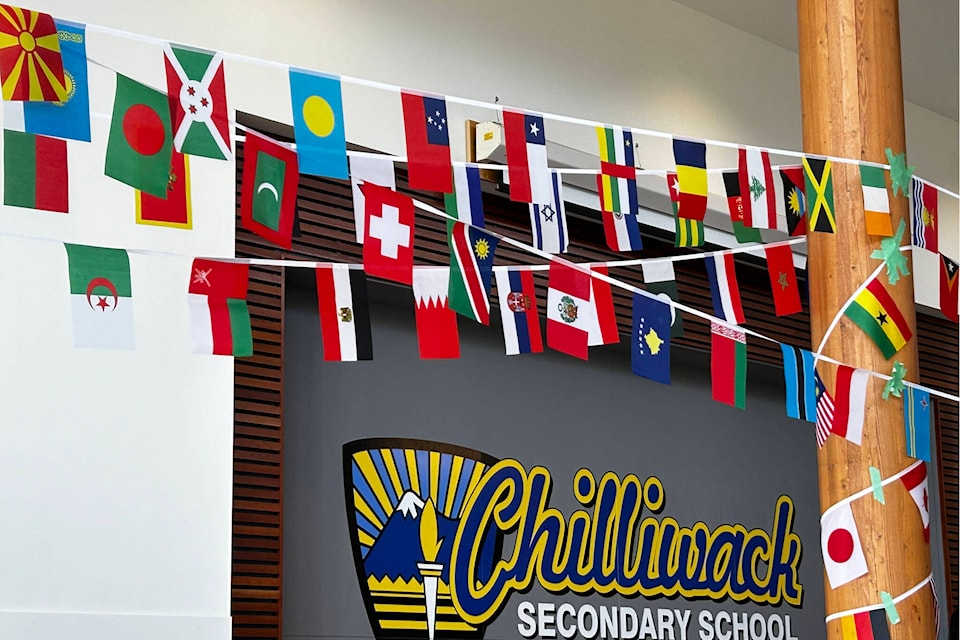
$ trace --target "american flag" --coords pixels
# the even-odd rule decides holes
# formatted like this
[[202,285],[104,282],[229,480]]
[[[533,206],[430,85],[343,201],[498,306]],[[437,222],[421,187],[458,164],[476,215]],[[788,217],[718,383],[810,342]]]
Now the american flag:
[[816,430],[818,447],[822,448],[826,441],[832,431],[834,415],[834,403],[832,398],[826,389],[818,372],[815,375],[815,383],[817,403],[816,406]]

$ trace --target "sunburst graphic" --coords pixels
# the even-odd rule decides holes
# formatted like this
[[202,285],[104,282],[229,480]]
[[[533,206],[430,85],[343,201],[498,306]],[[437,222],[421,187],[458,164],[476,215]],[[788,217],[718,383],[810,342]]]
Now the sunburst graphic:
[[488,258],[490,254],[490,246],[488,241],[484,238],[480,238],[475,242],[474,247],[474,251],[479,260],[480,259],[483,260]]
[[43,101],[62,102],[69,98],[56,26],[52,17],[48,14],[0,4],[0,75],[2,79],[2,96],[4,100],[25,101]]
[[787,204],[791,214],[799,217],[802,213],[804,208],[803,195],[796,186],[789,192]]

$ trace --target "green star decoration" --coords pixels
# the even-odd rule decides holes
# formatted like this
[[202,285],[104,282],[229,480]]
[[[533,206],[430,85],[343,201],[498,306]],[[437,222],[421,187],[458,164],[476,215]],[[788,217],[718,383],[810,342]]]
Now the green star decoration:
[[905,158],[905,152],[894,155],[891,148],[886,148],[885,152],[890,166],[890,171],[893,193],[896,196],[899,189],[905,197],[909,192],[909,184],[916,167],[914,166],[907,166]]
[[884,400],[888,399],[891,394],[899,398],[902,397],[902,391],[905,386],[903,380],[906,373],[906,368],[901,361],[895,361],[893,367],[891,374],[891,379],[886,382],[882,396]]
[[901,218],[897,233],[892,237],[881,239],[881,248],[872,252],[870,257],[874,259],[883,260],[886,265],[886,270],[888,281],[891,285],[895,285],[898,281],[901,275],[905,276],[910,275],[907,264],[907,260],[904,254],[900,251],[900,247],[906,228],[905,223]]

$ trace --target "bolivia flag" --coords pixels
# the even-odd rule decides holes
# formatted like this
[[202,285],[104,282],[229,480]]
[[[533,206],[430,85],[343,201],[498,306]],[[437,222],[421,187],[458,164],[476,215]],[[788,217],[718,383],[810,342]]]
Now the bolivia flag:
[[249,265],[196,258],[193,262],[188,294],[195,353],[222,355],[253,356],[252,335],[249,312],[246,300],[248,287]]
[[891,297],[878,278],[874,278],[861,293],[857,295],[844,314],[864,330],[880,349],[886,359],[889,359],[907,343],[912,334],[907,322]]
[[63,140],[13,131],[4,130],[4,204],[14,206],[68,213],[67,143]]
[[745,405],[747,354],[745,333],[728,326],[715,323],[711,323],[711,360],[712,398],[717,401],[743,409]]
[[76,348],[134,349],[134,318],[132,308],[132,294],[129,258],[125,250],[69,244],[65,244],[68,257],[74,340]]

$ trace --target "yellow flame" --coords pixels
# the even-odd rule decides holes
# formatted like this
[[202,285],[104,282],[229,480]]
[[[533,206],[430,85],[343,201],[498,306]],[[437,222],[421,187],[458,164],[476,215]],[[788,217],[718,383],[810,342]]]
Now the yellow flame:
[[422,509],[420,516],[420,526],[419,531],[421,547],[425,562],[435,562],[443,540],[438,538],[438,524],[436,510],[434,505],[432,499],[428,499]]

